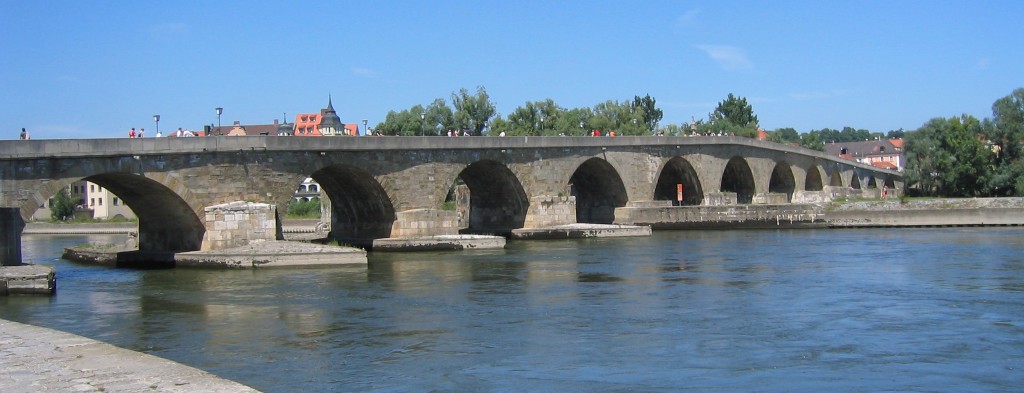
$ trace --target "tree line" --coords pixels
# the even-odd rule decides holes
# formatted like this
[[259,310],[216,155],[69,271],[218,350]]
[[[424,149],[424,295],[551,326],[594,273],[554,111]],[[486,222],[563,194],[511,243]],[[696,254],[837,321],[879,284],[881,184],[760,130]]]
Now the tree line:
[[[968,115],[932,119],[916,130],[897,129],[883,133],[849,127],[838,129],[827,128],[801,133],[789,127],[764,132],[769,141],[823,151],[827,143],[850,142],[886,138],[905,138],[904,151],[906,158],[905,180],[910,193],[931,196],[999,196],[1024,195],[1024,87],[993,103],[993,117],[981,120]],[[650,95],[636,96],[631,100],[607,100],[590,107],[566,108],[549,99],[524,103],[506,116],[499,115],[482,85],[473,94],[464,88],[451,94],[450,102],[440,97],[427,106],[417,105],[403,111],[389,111],[384,122],[377,125],[376,131],[386,135],[447,135],[449,130],[471,135],[549,136],[561,135],[570,136],[592,135],[594,130],[619,135],[728,135],[756,138],[761,127],[751,105],[745,98],[730,94],[704,119],[694,119],[688,123],[660,125],[664,113]]]

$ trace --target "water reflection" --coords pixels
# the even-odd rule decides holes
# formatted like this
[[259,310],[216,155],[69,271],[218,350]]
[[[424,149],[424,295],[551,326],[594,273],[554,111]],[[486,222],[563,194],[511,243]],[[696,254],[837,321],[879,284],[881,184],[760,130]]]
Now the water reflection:
[[1024,379],[1024,230],[1017,228],[946,229],[818,231],[701,231],[660,232],[651,238],[509,243],[507,250],[457,253],[370,254],[370,265],[363,268],[280,270],[121,270],[77,265],[55,259],[61,247],[97,239],[85,237],[25,237],[26,256],[58,265],[60,287],[55,298],[0,298],[0,317],[61,329],[177,360],[268,391],[362,391],[685,390],[838,391],[915,390],[1013,391]]

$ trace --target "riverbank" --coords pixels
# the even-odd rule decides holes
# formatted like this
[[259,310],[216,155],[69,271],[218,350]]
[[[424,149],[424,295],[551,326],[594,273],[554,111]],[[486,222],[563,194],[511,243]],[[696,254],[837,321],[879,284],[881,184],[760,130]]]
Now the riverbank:
[[32,392],[143,392],[258,392],[249,387],[173,361],[125,349],[76,335],[46,328],[0,319],[0,380],[0,391],[9,393]]

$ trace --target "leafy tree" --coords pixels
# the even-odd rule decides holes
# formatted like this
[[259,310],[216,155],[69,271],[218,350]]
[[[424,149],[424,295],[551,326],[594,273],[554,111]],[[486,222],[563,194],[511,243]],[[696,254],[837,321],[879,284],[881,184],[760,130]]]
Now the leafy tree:
[[993,104],[993,118],[985,124],[985,129],[992,144],[994,173],[989,186],[995,196],[1024,196],[1024,137],[1024,88],[1018,88],[1009,95],[999,99]]
[[65,221],[73,218],[74,214],[75,205],[68,193],[66,188],[61,188],[54,197],[54,204],[51,210],[51,218],[56,221]]
[[985,193],[989,174],[990,151],[986,149],[979,137],[983,132],[982,123],[977,119],[967,114],[959,117],[932,119],[916,131],[906,135],[905,152],[908,159],[905,175],[906,184],[916,185],[919,191],[926,195],[954,197],[977,196]]
[[287,209],[287,216],[294,218],[312,218],[321,216],[321,209],[320,198],[315,197],[308,201],[304,200],[298,200],[294,199],[289,202]]
[[891,139],[904,138],[906,134],[906,132],[901,128],[896,130],[891,130],[887,133],[885,137],[888,139]]
[[757,128],[759,124],[757,117],[753,112],[752,106],[747,102],[746,98],[737,97],[730,93],[724,101],[720,102],[709,118],[713,121],[720,121],[725,120],[736,126]]
[[768,132],[770,141],[783,144],[797,144],[801,143],[801,138],[799,133],[795,129],[791,128],[780,128],[773,131]]
[[421,119],[421,114],[426,114],[426,109],[418,104],[409,109],[399,112],[389,111],[384,121],[376,126],[376,129],[386,135],[401,136],[409,136],[422,135],[426,133],[427,128],[425,119]]
[[812,131],[804,134],[800,142],[800,146],[806,148],[819,151],[825,151],[825,143],[820,132],[818,131]]
[[451,93],[452,101],[455,108],[455,120],[458,124],[460,128],[470,129],[473,135],[481,135],[483,130],[487,125],[489,119],[495,115],[495,105],[490,102],[488,94],[483,86],[478,86],[476,95],[470,95],[467,89],[463,88],[457,93]]
[[644,125],[648,134],[654,133],[663,116],[663,111],[656,106],[656,100],[648,94],[644,97],[635,96],[633,102],[632,107],[640,114],[640,118]]

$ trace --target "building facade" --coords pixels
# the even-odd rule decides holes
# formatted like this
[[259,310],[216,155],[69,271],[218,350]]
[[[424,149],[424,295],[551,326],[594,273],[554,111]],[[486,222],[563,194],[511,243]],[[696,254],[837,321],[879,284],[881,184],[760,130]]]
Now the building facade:
[[826,143],[825,147],[828,154],[881,168],[903,171],[906,162],[903,150],[903,139],[899,138],[879,139],[865,141]]

